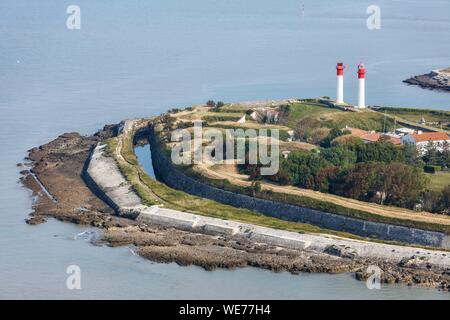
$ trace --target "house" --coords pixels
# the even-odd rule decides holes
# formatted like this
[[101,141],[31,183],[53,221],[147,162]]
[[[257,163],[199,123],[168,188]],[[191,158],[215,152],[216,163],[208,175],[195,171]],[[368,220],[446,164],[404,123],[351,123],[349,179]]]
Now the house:
[[368,132],[368,133],[360,137],[366,143],[370,143],[377,142],[381,139],[382,135],[380,133],[374,132]]
[[416,131],[413,129],[408,128],[404,127],[400,127],[402,128],[397,128],[395,129],[395,133],[401,135],[405,135],[414,133]]
[[385,140],[390,142],[395,145],[400,145],[401,143],[399,136],[393,135],[393,136],[386,134],[379,133],[374,131],[368,131],[356,128],[354,128],[346,126],[343,130],[348,131],[349,131],[351,135],[362,139],[364,143],[371,143],[380,141],[384,139]]
[[381,136],[381,134],[377,133],[374,131],[368,131],[356,128],[354,128],[346,126],[343,130],[344,131],[349,131],[352,136],[360,138],[366,143],[376,142],[380,140]]
[[401,139],[402,144],[410,144],[415,145],[418,151],[423,155],[427,150],[428,145],[431,144],[439,151],[442,152],[446,143],[450,145],[450,137],[447,133],[441,132],[425,132],[419,131],[416,133],[414,133],[403,136]]

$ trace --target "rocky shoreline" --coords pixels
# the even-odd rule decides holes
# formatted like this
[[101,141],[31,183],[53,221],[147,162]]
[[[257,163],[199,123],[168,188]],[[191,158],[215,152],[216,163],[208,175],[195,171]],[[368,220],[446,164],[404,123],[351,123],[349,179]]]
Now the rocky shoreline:
[[112,246],[134,245],[139,255],[153,261],[166,263],[175,262],[181,265],[198,265],[207,270],[213,270],[217,268],[233,268],[251,266],[277,271],[287,271],[292,273],[307,272],[323,272],[330,273],[353,272],[359,280],[366,280],[370,275],[367,271],[368,266],[376,265],[382,269],[381,281],[387,283],[404,283],[425,286],[450,291],[450,271],[431,266],[421,256],[415,256],[397,263],[382,260],[364,259],[338,246],[322,253],[305,250],[294,250],[255,242],[247,238],[232,238],[225,235],[216,236],[179,230],[140,222],[115,216],[114,211],[98,198],[86,185],[81,177],[81,173],[92,149],[97,143],[117,134],[118,125],[111,125],[91,136],[82,136],[77,133],[66,133],[45,145],[29,150],[26,165],[20,164],[23,184],[33,191],[35,199],[32,212],[26,223],[35,224],[45,222],[48,217],[74,223],[94,226],[103,230],[102,240]]
[[432,71],[426,74],[414,76],[410,78],[403,81],[405,83],[412,85],[417,85],[423,88],[433,90],[450,91],[450,68]]

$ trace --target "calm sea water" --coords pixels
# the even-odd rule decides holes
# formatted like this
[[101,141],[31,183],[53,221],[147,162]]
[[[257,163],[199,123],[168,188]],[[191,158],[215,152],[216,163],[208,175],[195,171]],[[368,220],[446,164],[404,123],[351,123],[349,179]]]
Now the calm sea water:
[[[32,200],[29,192],[18,184],[18,170],[15,166],[26,154],[27,149],[46,142],[64,132],[75,131],[90,133],[106,123],[113,123],[125,118],[155,115],[170,108],[200,103],[210,99],[229,101],[293,97],[335,96],[335,62],[342,59],[346,64],[345,99],[354,103],[356,96],[355,65],[361,61],[367,64],[367,100],[369,104],[427,107],[450,110],[450,94],[405,86],[401,81],[411,75],[450,65],[450,17],[450,4],[447,0],[421,1],[377,1],[382,13],[382,30],[371,31],[366,28],[366,9],[371,1],[307,1],[241,0],[96,1],[74,1],[81,9],[81,30],[71,31],[65,27],[67,2],[4,0],[0,2],[0,243],[0,298],[418,298],[450,298],[450,294],[402,286],[383,286],[382,290],[370,290],[349,275],[303,275],[277,274],[250,268],[232,271],[207,272],[195,267],[155,264],[136,257],[129,248],[109,248],[92,246],[84,239],[74,237],[85,229],[70,224],[53,221],[32,228],[23,222],[30,210]],[[78,264],[82,272],[82,290],[66,290],[66,266]],[[141,160],[148,158],[143,149],[138,151]]]

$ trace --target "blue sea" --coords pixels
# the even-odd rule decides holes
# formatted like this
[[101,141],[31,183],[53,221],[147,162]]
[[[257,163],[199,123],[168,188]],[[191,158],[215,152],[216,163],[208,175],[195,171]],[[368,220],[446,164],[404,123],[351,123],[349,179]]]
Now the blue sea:
[[[405,85],[402,81],[410,76],[450,66],[450,2],[446,0],[377,0],[381,15],[381,29],[369,30],[366,24],[368,7],[373,1],[289,0],[163,0],[107,0],[41,1],[1,0],[0,7],[0,298],[19,299],[70,298],[168,298],[199,298],[372,299],[450,299],[450,294],[433,290],[394,285],[383,285],[381,290],[370,290],[347,274],[340,275],[275,273],[253,268],[208,272],[198,268],[153,263],[137,257],[131,248],[110,248],[91,245],[82,232],[86,228],[52,220],[40,226],[28,226],[24,222],[33,205],[30,192],[18,183],[19,170],[15,165],[23,160],[30,148],[47,142],[62,133],[76,131],[87,135],[108,123],[115,123],[123,119],[155,115],[174,107],[181,107],[204,102],[209,99],[231,101],[330,96],[335,96],[335,65],[338,60],[345,62],[345,100],[355,104],[357,95],[356,65],[361,62],[367,64],[366,97],[368,104],[450,110],[450,94]],[[81,268],[81,290],[67,290],[66,267],[75,264]],[[69,30],[66,25],[68,5],[77,5],[81,11],[81,30]],[[149,162],[149,150],[143,148],[138,150],[141,163]]]

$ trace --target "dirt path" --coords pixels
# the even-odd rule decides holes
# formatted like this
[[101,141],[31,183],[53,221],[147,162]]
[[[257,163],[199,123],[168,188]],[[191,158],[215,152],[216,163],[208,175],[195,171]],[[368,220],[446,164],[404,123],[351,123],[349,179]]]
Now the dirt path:
[[[450,217],[448,216],[434,214],[426,212],[416,212],[411,210],[365,202],[353,199],[345,198],[312,190],[299,188],[291,186],[281,186],[262,181],[261,184],[262,190],[270,190],[277,192],[309,197],[314,199],[331,202],[335,204],[387,217],[404,219],[423,222],[450,225]],[[194,169],[208,177],[214,179],[228,179],[231,183],[242,186],[250,186],[251,182],[237,177],[243,177],[243,175],[238,175],[229,170],[221,170],[218,172],[212,170],[210,166],[202,164],[203,165],[196,165]]]

